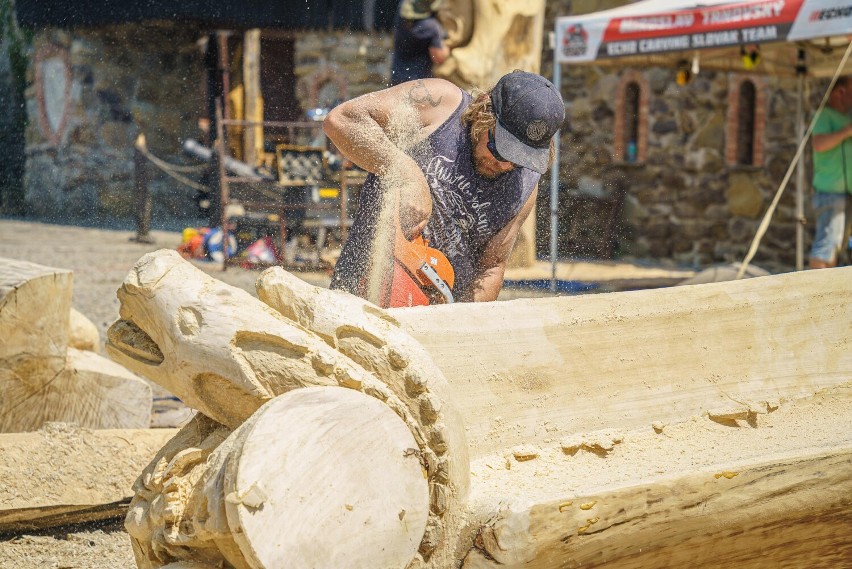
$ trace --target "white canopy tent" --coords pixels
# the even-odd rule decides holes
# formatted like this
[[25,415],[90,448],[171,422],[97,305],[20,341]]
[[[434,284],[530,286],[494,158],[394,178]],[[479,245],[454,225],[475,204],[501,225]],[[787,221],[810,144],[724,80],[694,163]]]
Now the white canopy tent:
[[[556,18],[555,28],[553,83],[561,85],[561,64],[631,67],[661,66],[675,69],[686,60],[692,70],[744,71],[743,50],[760,50],[759,64],[747,72],[784,76],[799,76],[797,131],[800,140],[804,137],[803,102],[805,77],[832,77],[840,73],[852,73],[852,63],[839,70],[838,65],[852,38],[852,1],[844,0],[644,0],[613,9],[577,16]],[[559,136],[556,140],[556,156],[551,172],[551,250],[552,274],[551,287],[555,292],[558,222]],[[803,219],[803,168],[799,165],[797,173],[797,217]],[[803,229],[800,222],[797,229],[797,269],[802,265]]]

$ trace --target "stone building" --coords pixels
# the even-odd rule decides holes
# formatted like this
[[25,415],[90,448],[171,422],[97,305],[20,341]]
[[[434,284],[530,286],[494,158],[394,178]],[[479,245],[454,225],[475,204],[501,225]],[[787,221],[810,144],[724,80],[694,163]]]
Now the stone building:
[[[18,0],[17,13],[21,27],[33,31],[25,95],[27,113],[25,197],[28,212],[48,219],[101,223],[133,219],[134,140],[142,133],[152,154],[172,162],[181,162],[181,142],[189,138],[203,140],[205,120],[211,117],[213,90],[223,88],[215,79],[216,63],[209,60],[218,38],[226,37],[229,101],[235,101],[233,89],[238,89],[243,34],[250,28],[260,29],[264,121],[305,121],[305,111],[387,86],[389,76],[391,45],[389,33],[396,0],[332,0],[309,4],[212,2],[186,3],[168,1],[116,8],[113,2],[88,2],[73,8],[58,0]],[[164,175],[156,175],[151,185],[154,196],[154,219],[159,222],[192,218],[197,212],[192,189]]]
[[[797,79],[742,73],[701,72],[685,85],[677,84],[677,69],[581,66],[563,66],[561,87],[566,103],[568,128],[563,132],[560,179],[561,203],[580,206],[561,208],[560,254],[592,255],[606,219],[616,179],[627,185],[622,224],[615,239],[614,254],[669,260],[696,266],[743,260],[760,222],[797,151],[796,119]],[[780,271],[795,266],[796,223],[793,179],[784,193],[754,262]],[[626,2],[607,0],[563,0],[547,4],[546,29],[553,29],[555,18],[616,7]],[[811,118],[827,85],[827,80],[811,80],[809,108],[805,109],[806,121]],[[539,225],[546,233],[548,188],[543,187],[539,204]],[[553,76],[553,51],[548,49],[542,55],[542,75]],[[812,225],[805,227],[805,255],[811,243]],[[805,153],[806,183],[810,178],[810,146]],[[807,185],[805,217],[813,221]],[[631,149],[626,143],[631,131],[638,143]],[[547,235],[540,235],[539,251],[545,251]]]
[[[216,30],[230,30],[227,41],[232,78],[239,76],[240,39],[248,28],[261,28],[264,119],[284,121],[303,118],[306,110],[382,88],[389,79],[391,46],[390,27],[396,0],[333,0],[307,4],[316,10],[288,10],[288,4],[207,2],[203,11],[196,4],[166,1],[116,10],[107,2],[89,2],[71,12],[59,0],[18,0],[18,21],[33,33],[25,96],[27,109],[25,198],[30,212],[55,219],[105,221],[133,217],[133,140],[143,133],[153,154],[175,161],[181,160],[180,141],[205,136],[198,124],[211,115],[210,92],[222,86],[211,79],[210,47]],[[696,266],[742,259],[761,219],[795,152],[795,80],[740,73],[702,72],[686,85],[676,83],[676,69],[608,69],[589,67],[562,68],[562,87],[570,127],[563,132],[560,171],[560,255],[578,257],[624,256],[670,260]],[[794,265],[796,224],[793,190],[787,189],[754,262],[770,268],[786,269]],[[163,175],[155,181],[154,220],[185,219],[196,213],[192,190]],[[556,16],[584,13],[625,4],[616,0],[561,0],[546,3],[545,33],[552,29]],[[549,176],[542,177],[538,209],[538,253],[546,256],[549,227]],[[552,76],[552,51],[544,45],[541,73]],[[813,81],[810,114],[825,84]],[[615,208],[618,187],[624,189],[623,209]],[[618,229],[601,248],[608,224]],[[631,128],[636,145],[627,140]],[[807,248],[811,229],[805,228]]]

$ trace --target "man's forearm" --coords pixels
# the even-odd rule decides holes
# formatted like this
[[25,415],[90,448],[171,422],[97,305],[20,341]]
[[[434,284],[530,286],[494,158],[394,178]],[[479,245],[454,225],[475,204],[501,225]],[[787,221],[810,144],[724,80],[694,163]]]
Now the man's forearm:
[[836,132],[827,134],[813,135],[812,140],[812,144],[815,151],[820,152],[825,152],[831,150],[839,145],[852,135],[852,125]]
[[382,127],[366,108],[354,102],[349,105],[340,107],[331,113],[322,124],[325,133],[343,155],[364,170],[383,176],[396,165],[413,160],[393,144]]
[[475,279],[469,297],[458,299],[463,301],[484,302],[496,300],[503,285],[505,265],[499,265],[483,270]]
[[388,117],[375,117],[373,113],[382,114],[377,110],[370,111],[365,100],[356,100],[339,107],[326,118],[323,125],[324,131],[344,156],[360,167],[381,177],[387,188],[394,193],[387,196],[397,202],[400,224],[407,237],[412,237],[422,232],[431,214],[432,204],[428,186],[416,162],[396,145],[389,137],[381,121],[387,121]]

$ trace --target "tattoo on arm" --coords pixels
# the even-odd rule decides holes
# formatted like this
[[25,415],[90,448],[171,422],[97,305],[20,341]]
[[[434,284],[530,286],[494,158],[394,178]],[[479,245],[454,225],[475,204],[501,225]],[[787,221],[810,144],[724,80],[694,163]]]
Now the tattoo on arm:
[[428,104],[434,108],[440,104],[443,97],[439,97],[437,101],[435,101],[425,84],[422,80],[417,80],[411,88],[408,94],[408,97],[411,102],[417,104]]

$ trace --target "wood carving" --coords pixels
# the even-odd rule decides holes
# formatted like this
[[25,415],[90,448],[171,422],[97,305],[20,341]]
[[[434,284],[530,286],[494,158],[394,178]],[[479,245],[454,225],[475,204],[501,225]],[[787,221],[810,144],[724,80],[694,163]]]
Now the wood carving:
[[852,404],[852,336],[848,335],[852,303],[852,267],[664,290],[384,311],[345,293],[316,288],[275,267],[263,273],[257,283],[258,299],[203,274],[170,250],[143,256],[120,289],[121,319],[109,330],[107,348],[117,360],[161,383],[201,412],[154,458],[138,479],[127,522],[139,568],[410,567],[578,567],[604,563],[617,567],[797,564],[831,567],[852,555],[845,528],[852,520]]
[[87,326],[88,320],[74,317],[71,307],[72,272],[9,259],[0,259],[0,432],[17,432],[37,430],[46,422],[72,422],[88,428],[141,428],[149,426],[152,402],[150,385],[120,366],[90,350],[99,350],[98,333]]
[[464,88],[477,87],[481,89],[491,88],[501,76],[515,69],[538,72],[540,68],[544,13],[544,0],[511,0],[497,3],[485,0],[467,0],[462,2],[447,3],[438,14],[448,32],[448,43],[452,48],[449,58],[435,70],[436,76],[447,79]]

